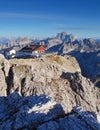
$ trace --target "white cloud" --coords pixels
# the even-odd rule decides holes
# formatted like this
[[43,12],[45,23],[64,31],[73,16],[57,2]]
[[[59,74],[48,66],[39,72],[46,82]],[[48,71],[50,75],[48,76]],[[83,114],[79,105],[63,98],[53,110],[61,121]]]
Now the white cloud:
[[20,13],[12,13],[2,12],[1,14],[0,12],[0,17],[4,17],[13,18],[32,18],[43,19],[56,20],[60,19],[64,19],[66,17],[60,16],[59,16],[48,14],[40,14],[32,13],[34,14]]

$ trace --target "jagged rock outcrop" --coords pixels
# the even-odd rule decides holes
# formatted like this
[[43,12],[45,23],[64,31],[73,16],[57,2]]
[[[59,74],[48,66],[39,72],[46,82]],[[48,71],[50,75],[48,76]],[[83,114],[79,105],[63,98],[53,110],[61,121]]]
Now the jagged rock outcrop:
[[[69,130],[75,129],[79,130],[83,129],[84,130],[98,130],[100,129],[100,125],[98,122],[96,113],[92,112],[86,112],[81,110],[81,107],[74,107],[72,111],[68,114],[66,115],[61,105],[56,103],[55,101],[49,98],[44,95],[34,96],[30,96],[22,97],[17,94],[18,93],[14,93],[12,94],[11,94],[6,97],[0,97],[0,130],[31,130],[35,129],[40,130],[40,129],[45,130],[51,130],[49,129],[56,130],[60,130],[64,129]],[[66,105],[68,105],[67,102]]]
[[61,32],[63,33],[58,33],[56,37],[56,38],[60,40],[64,40],[67,34],[66,32]]
[[[52,98],[58,103],[62,105],[63,108],[66,113],[70,112],[73,107],[73,106],[78,105],[82,106],[85,110],[93,110],[97,112],[98,113],[100,113],[100,99],[99,97],[100,93],[99,88],[95,88],[93,84],[87,79],[81,75],[81,71],[79,66],[77,62],[73,57],[65,55],[66,56],[59,56],[51,54],[49,56],[49,54],[37,59],[14,59],[7,61],[3,57],[4,68],[0,70],[3,78],[1,81],[2,82],[1,90],[0,94],[5,96],[6,94],[8,95],[14,92],[18,92],[20,95],[24,96],[37,95],[44,94]],[[6,61],[7,63],[5,64],[8,66],[4,66]]]
[[[15,60],[10,61],[12,62],[14,61],[13,65],[10,69],[9,81],[12,81],[12,83],[10,83],[8,87],[9,89],[9,93],[16,91],[18,91],[21,95],[25,96],[27,95],[40,94],[44,92],[44,94],[45,92],[48,96],[51,90],[51,96],[53,96],[52,94],[52,90],[55,84],[56,83],[55,90],[57,85],[58,84],[60,87],[61,83],[59,85],[59,79],[63,72],[68,72],[72,73],[77,72],[75,71],[81,72],[79,67],[75,59],[69,56],[62,57],[55,55],[49,55],[45,57],[47,58],[34,59],[18,60],[13,61]],[[17,62],[21,62],[20,63],[16,64]],[[21,63],[22,61],[22,65]],[[12,74],[12,78],[11,76]]]
[[58,39],[62,41],[71,42],[72,42],[76,39],[75,38],[72,34],[68,34],[65,32],[61,32],[63,33],[58,33],[56,37]]
[[[13,92],[17,92],[21,95],[24,96],[37,95],[44,94],[54,99],[56,102],[61,104],[63,108],[66,113],[70,112],[73,107],[73,106],[78,105],[82,106],[85,110],[93,110],[99,113],[100,111],[100,106],[99,104],[100,100],[98,96],[99,96],[99,92],[90,81],[81,75],[81,71],[79,66],[77,62],[73,57],[65,55],[66,56],[59,56],[55,55],[51,54],[53,55],[47,55],[41,58],[37,59],[15,59],[9,60],[10,66],[8,75],[7,80],[7,95],[8,95]],[[97,93],[98,91],[98,95],[97,97]],[[67,107],[66,105],[67,102]]]
[[[53,129],[61,129],[65,128],[72,129],[85,129],[89,128],[90,130],[94,129],[95,130],[99,130],[100,127],[95,118],[93,114],[89,112],[80,112],[76,113],[72,111],[73,107],[78,105],[82,106],[83,110],[88,111],[95,111],[99,116],[100,112],[100,92],[99,88],[95,88],[89,79],[87,79],[81,75],[81,71],[79,66],[75,58],[67,55],[62,56],[52,55],[54,54],[49,54],[37,59],[16,59],[6,60],[1,54],[0,56],[1,70],[0,68],[1,75],[0,86],[1,84],[0,99],[0,129],[13,129],[17,130],[20,129],[24,130],[33,129],[49,129],[49,125]],[[8,95],[6,98],[2,96]],[[74,122],[79,122],[77,123]],[[69,125],[72,124],[74,125]]]

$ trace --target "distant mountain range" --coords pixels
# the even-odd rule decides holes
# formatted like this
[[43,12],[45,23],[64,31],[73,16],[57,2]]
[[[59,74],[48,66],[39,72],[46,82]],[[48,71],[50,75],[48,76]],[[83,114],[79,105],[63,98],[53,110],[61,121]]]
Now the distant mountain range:
[[1,38],[0,39],[0,48],[1,50],[7,48],[16,47],[17,51],[19,47],[20,50],[24,45],[29,44],[32,42],[32,39],[31,39],[27,37],[17,37],[19,38],[11,37],[6,37],[8,38],[5,37]]
[[[48,41],[47,47],[49,51],[57,51],[58,54],[62,54],[67,53],[74,50],[74,51],[87,52],[91,52],[98,51],[100,48],[100,43],[95,41],[96,40],[94,40],[90,38],[86,38],[81,40],[77,40],[72,34],[68,34],[64,32],[57,34],[57,36],[55,38],[51,39],[48,40],[47,43]],[[59,42],[55,42],[56,39],[60,41]]]
[[[95,39],[95,40],[91,38],[85,38],[80,40],[75,38],[72,34],[68,34],[65,32],[61,32],[63,33],[59,33],[54,37],[49,38],[42,40],[33,40],[26,37],[22,38],[18,38],[16,39],[12,37],[13,38],[2,38],[0,39],[0,43],[4,43],[2,44],[0,44],[0,47],[1,49],[9,47],[13,47],[18,48],[15,50],[18,50],[22,48],[24,46],[28,44],[41,44],[45,46],[47,51],[49,52],[53,52],[59,55],[63,55],[68,54],[74,56],[77,60],[78,61],[81,68],[82,72],[83,75],[89,78],[95,82],[98,80],[100,83],[100,79],[99,81],[98,78],[100,78],[100,39]],[[6,43],[8,44],[3,44]]]
[[[1,50],[3,45],[3,44],[7,44],[7,47],[12,47],[10,46],[19,45],[17,46],[24,44],[44,44],[49,51],[52,51],[54,48],[54,52],[57,47],[57,52],[60,54],[66,53],[72,50],[78,50],[82,52],[87,52],[96,51],[100,49],[100,39],[95,39],[95,40],[91,38],[87,38],[79,40],[75,38],[72,34],[68,34],[65,32],[61,32],[63,33],[59,33],[54,37],[48,38],[44,40],[34,40],[30,38],[26,37],[21,37],[17,38],[13,37],[1,37],[0,40],[0,44]],[[3,46],[6,47],[6,45]]]

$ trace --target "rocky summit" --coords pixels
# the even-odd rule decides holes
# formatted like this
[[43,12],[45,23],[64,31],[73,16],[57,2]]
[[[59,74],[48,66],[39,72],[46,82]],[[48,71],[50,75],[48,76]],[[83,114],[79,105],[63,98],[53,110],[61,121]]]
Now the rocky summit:
[[[99,88],[95,87],[93,83],[88,79],[82,76],[80,67],[78,63],[74,57],[68,55],[60,56],[53,54],[48,53],[43,56],[39,58],[21,59],[15,59],[7,60],[0,54],[0,97],[1,95],[0,104],[1,104],[0,109],[0,129],[6,129],[10,128],[11,130],[15,129],[16,130],[21,129],[21,130],[44,129],[50,129],[48,128],[55,129],[63,130],[65,126],[66,130],[67,130],[69,125],[71,129],[80,129],[99,130],[100,128],[99,124],[97,120],[91,112],[94,111],[98,115],[100,115],[100,92]],[[72,111],[75,106],[81,106],[83,109],[83,111],[76,113]],[[74,122],[75,125],[71,126]],[[82,128],[80,125],[77,124],[82,124]],[[52,100],[53,101],[49,101],[49,99]],[[88,121],[89,118],[89,122]]]

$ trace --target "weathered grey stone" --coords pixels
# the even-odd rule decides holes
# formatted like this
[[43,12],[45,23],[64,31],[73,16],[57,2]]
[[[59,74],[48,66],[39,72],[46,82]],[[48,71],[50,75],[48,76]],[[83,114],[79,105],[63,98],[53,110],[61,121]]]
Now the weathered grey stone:
[[[16,65],[11,68],[12,76],[10,80],[12,81],[9,85],[9,94],[16,91],[21,95],[24,96],[33,95],[37,95],[44,94],[48,96],[53,98],[56,102],[61,104],[66,113],[70,112],[73,107],[73,106],[78,105],[82,106],[85,110],[94,110],[99,113],[97,101],[98,103],[100,100],[100,99],[97,99],[97,90],[91,82],[87,79],[81,75],[81,71],[78,64],[74,58],[70,56],[61,56],[51,55],[53,56],[48,56],[41,59],[43,60],[37,59],[30,60],[28,59],[20,61],[20,63],[16,63],[19,62],[15,60]],[[12,62],[13,62],[14,65],[14,59]],[[67,102],[67,107],[66,105]]]
[[48,56],[43,57],[39,59],[16,59],[8,60],[10,61],[5,60],[3,56],[1,56],[1,62],[0,60],[1,65],[0,74],[1,72],[0,79],[0,86],[1,84],[0,90],[1,88],[0,94],[3,96],[8,95],[13,92],[17,92],[21,95],[24,96],[37,95],[44,94],[54,99],[56,102],[61,104],[63,108],[66,113],[70,112],[73,107],[73,106],[78,105],[82,106],[85,110],[93,110],[99,113],[100,111],[100,105],[99,107],[100,101],[100,96],[99,98],[100,93],[99,89],[95,88],[93,84],[87,79],[81,75],[81,71],[79,66],[77,62],[74,57],[68,56],[46,55]]
[[9,65],[10,66],[8,61],[4,58],[4,56],[0,54],[0,96],[6,96],[7,92],[6,94],[7,85],[6,81],[8,76],[9,69]]

